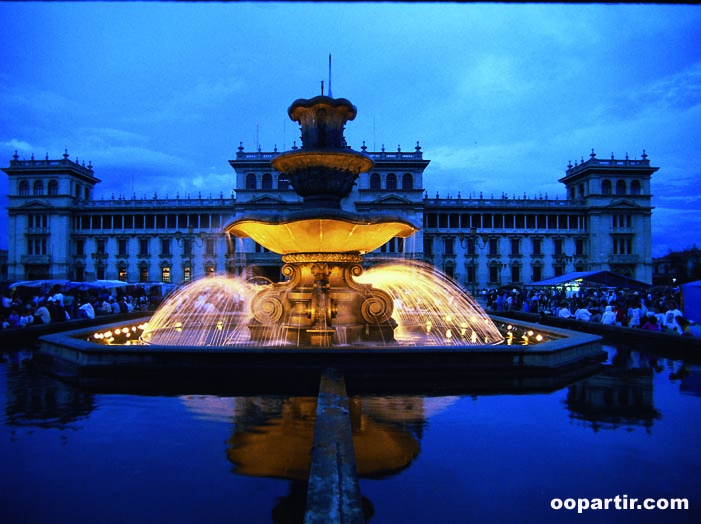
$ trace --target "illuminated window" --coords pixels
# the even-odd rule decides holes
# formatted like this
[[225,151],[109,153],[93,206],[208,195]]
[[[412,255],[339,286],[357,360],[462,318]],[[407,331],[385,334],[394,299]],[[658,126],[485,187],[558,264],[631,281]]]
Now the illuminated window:
[[170,283],[171,281],[171,271],[170,267],[161,267],[161,281],[165,283]]

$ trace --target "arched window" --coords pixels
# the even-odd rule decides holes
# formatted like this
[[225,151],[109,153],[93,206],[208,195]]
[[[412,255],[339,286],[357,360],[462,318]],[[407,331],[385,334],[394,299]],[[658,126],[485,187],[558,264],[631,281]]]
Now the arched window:
[[246,177],[246,189],[252,190],[256,189],[256,178],[255,174],[251,173],[249,173]]
[[633,195],[640,195],[641,193],[641,186],[640,181],[636,180],[631,181],[630,189],[630,193]]
[[84,192],[84,197],[87,201],[90,197],[90,189],[89,187],[85,187]]
[[618,180],[616,183],[616,195],[625,195],[626,193],[626,184],[624,180]]
[[39,180],[34,183],[33,194],[36,196],[43,195],[44,191],[44,186],[42,181],[40,180]]
[[396,190],[397,188],[397,177],[395,174],[391,173],[387,175],[386,182],[386,189],[389,190]]
[[380,190],[381,188],[381,178],[379,174],[377,173],[373,173],[370,177],[370,189],[373,190]]
[[575,188],[573,187],[571,187],[569,192],[570,198],[570,199],[574,199],[575,197]]
[[50,180],[48,184],[48,194],[52,196],[54,196],[58,195],[58,182],[55,180]]
[[81,187],[78,183],[75,188],[75,194],[76,198],[80,198],[81,191]]
[[579,197],[584,197],[584,184],[582,183],[581,182],[578,186],[578,191]]
[[278,189],[281,190],[288,190],[289,188],[289,184],[288,180],[284,174],[280,174],[279,176],[278,174]]
[[22,196],[29,196],[30,192],[30,186],[28,181],[21,181],[19,184],[19,195]]
[[601,193],[604,195],[611,195],[612,193],[612,184],[610,180],[607,179],[602,181],[601,188]]
[[413,188],[413,178],[411,174],[409,173],[405,173],[402,177],[402,189],[405,190],[412,190]]
[[265,190],[272,190],[272,178],[271,174],[268,173],[264,173],[262,177],[262,189]]

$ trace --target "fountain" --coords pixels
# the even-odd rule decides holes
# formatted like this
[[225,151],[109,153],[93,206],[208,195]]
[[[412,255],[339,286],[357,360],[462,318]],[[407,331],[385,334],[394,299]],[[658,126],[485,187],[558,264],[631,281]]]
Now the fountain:
[[342,209],[341,202],[350,192],[359,174],[372,168],[374,162],[368,155],[349,149],[343,136],[346,122],[355,118],[357,111],[350,101],[321,95],[310,99],[297,99],[288,109],[289,118],[301,124],[302,146],[274,157],[270,162],[276,170],[286,175],[292,187],[303,199],[303,209],[280,215],[256,214],[241,217],[227,227],[227,231],[241,238],[249,237],[266,248],[283,256],[282,273],[288,280],[255,290],[245,282],[236,279],[191,286],[172,298],[151,320],[142,340],[148,343],[164,345],[287,345],[313,347],[392,345],[401,335],[401,343],[411,345],[480,345],[500,343],[505,338],[472,298],[446,277],[428,266],[397,264],[373,269],[371,278],[363,278],[363,255],[378,248],[395,236],[407,238],[419,229],[403,218],[383,213],[359,215]]
[[259,385],[261,372],[272,386],[291,381],[318,380],[319,372],[329,366],[343,370],[346,377],[359,377],[356,387],[368,386],[376,376],[385,388],[389,374],[401,381],[432,378],[443,387],[451,377],[486,377],[487,371],[504,381],[515,375],[557,376],[572,369],[586,368],[603,356],[597,337],[528,325],[512,326],[507,318],[494,322],[465,290],[432,266],[404,261],[363,269],[363,256],[396,237],[408,238],[419,229],[406,219],[386,213],[358,214],[341,207],[360,174],[373,168],[373,159],[348,147],[343,134],[347,122],[354,119],[358,111],[347,99],[322,96],[297,100],[288,109],[289,118],[300,124],[302,145],[276,156],[270,161],[303,199],[303,208],[285,213],[243,215],[226,226],[226,231],[242,239],[249,238],[282,257],[284,281],[262,285],[237,277],[211,277],[189,284],[165,301],[149,320],[129,326],[114,325],[44,337],[40,359],[48,371],[84,381],[118,375],[130,384],[142,379],[150,383],[161,372],[192,383],[198,373],[208,386],[220,377],[228,386],[236,375],[238,385]]

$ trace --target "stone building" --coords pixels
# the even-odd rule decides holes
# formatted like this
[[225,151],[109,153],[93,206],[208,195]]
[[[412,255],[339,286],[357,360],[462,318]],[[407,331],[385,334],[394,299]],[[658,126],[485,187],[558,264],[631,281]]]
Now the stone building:
[[[384,211],[404,217],[422,228],[410,239],[395,238],[364,258],[368,266],[393,257],[428,261],[470,289],[528,284],[572,271],[608,270],[647,282],[652,282],[650,178],[655,171],[644,152],[641,159],[598,159],[592,150],[589,160],[568,167],[562,179],[566,197],[479,197],[429,198],[423,179],[428,164],[418,142],[413,150],[369,152],[363,143],[361,150],[376,162],[371,171],[361,174],[352,192],[342,203],[345,209],[361,213]],[[280,278],[281,257],[248,239],[234,239],[224,232],[224,226],[238,216],[254,211],[275,213],[302,208],[302,199],[290,188],[284,174],[275,172],[269,162],[279,152],[247,151],[241,145],[230,164],[236,173],[236,183],[229,197],[223,195],[232,188],[223,188],[217,197],[199,195],[195,198],[93,198],[98,182],[93,167],[71,160],[67,152],[59,160],[20,159],[16,153],[4,171],[9,178],[9,235],[7,274],[9,280],[50,279],[86,280],[115,279],[130,282],[161,282],[180,283],[215,274],[259,276],[275,281]]]

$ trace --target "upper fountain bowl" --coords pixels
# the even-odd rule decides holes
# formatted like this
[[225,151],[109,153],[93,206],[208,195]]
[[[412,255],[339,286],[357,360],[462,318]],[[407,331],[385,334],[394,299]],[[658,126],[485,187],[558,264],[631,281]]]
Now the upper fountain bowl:
[[239,237],[249,237],[273,252],[284,255],[299,253],[352,253],[361,255],[378,248],[395,236],[405,238],[413,235],[419,229],[404,218],[386,214],[362,215],[334,209],[325,209],[321,212],[309,210],[295,212],[284,215],[250,214],[228,226],[227,231]]

